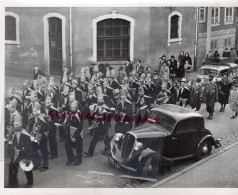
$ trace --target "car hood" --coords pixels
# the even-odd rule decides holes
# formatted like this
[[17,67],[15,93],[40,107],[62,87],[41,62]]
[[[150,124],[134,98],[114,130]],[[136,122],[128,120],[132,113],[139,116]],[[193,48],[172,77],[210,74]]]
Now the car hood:
[[168,130],[165,129],[158,125],[149,124],[145,124],[143,125],[142,125],[130,131],[133,134],[138,138],[152,138],[161,137],[165,137],[171,134]]

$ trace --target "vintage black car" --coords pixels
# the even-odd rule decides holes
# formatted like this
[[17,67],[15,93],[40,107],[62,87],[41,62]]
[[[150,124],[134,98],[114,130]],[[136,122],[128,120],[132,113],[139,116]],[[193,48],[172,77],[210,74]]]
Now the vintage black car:
[[125,135],[118,133],[114,135],[110,143],[111,148],[109,154],[107,155],[110,165],[114,165],[118,168],[121,167],[127,169],[128,171],[137,173],[143,177],[156,177],[158,174],[160,166],[168,164],[173,161],[185,158],[193,157],[199,160],[210,155],[213,146],[218,149],[221,145],[219,141],[214,139],[210,131],[205,128],[203,118],[200,114],[186,108],[170,104],[162,104],[150,110],[148,121],[142,125],[124,134]]

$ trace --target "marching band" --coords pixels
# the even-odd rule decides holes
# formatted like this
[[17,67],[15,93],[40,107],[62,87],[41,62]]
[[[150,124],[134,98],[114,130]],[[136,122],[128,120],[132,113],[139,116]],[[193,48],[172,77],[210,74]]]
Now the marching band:
[[[17,187],[17,171],[20,160],[24,168],[27,179],[27,187],[33,186],[33,175],[32,171],[40,167],[40,171],[46,171],[49,166],[49,158],[54,159],[58,157],[58,144],[56,140],[56,132],[59,131],[60,142],[65,142],[65,148],[67,156],[66,166],[72,165],[77,166],[82,163],[83,151],[83,123],[86,118],[89,126],[87,133],[93,135],[88,150],[84,154],[89,157],[92,157],[98,141],[102,139],[105,145],[103,152],[105,154],[110,148],[110,139],[108,131],[112,126],[111,120],[105,120],[104,115],[114,117],[115,121],[115,133],[120,133],[124,134],[135,126],[136,127],[146,122],[150,109],[157,105],[170,103],[188,107],[191,99],[191,94],[197,95],[197,90],[201,93],[196,81],[191,91],[186,85],[186,79],[177,80],[173,71],[170,72],[166,65],[166,59],[161,64],[161,69],[152,71],[150,67],[145,70],[139,59],[134,67],[130,62],[126,62],[125,67],[120,67],[119,73],[109,65],[100,64],[90,68],[82,68],[80,78],[80,80],[70,72],[68,67],[64,67],[63,74],[60,80],[60,87],[55,83],[54,77],[50,77],[48,82],[44,75],[38,68],[38,66],[34,66],[34,79],[32,83],[27,79],[23,84],[23,90],[20,92],[13,88],[9,89],[6,99],[5,114],[5,135],[7,150],[11,159],[9,169],[9,187]],[[18,160],[13,158],[17,150],[26,155]],[[192,108],[201,109],[195,103]],[[175,62],[171,60],[171,65]]]

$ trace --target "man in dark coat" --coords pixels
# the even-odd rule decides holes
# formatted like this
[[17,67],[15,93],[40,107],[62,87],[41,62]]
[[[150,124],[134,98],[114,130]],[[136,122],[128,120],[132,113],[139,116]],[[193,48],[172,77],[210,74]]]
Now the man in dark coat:
[[137,60],[136,69],[137,75],[139,79],[140,75],[144,72],[144,67],[141,63],[141,60]]
[[190,91],[188,87],[186,85],[186,79],[184,78],[182,78],[181,82],[181,86],[179,90],[178,99],[179,105],[183,107],[186,107],[189,103]]
[[116,123],[115,128],[115,133],[120,133],[124,134],[128,131],[132,129],[132,125],[133,109],[132,103],[128,100],[126,99],[127,95],[127,93],[124,89],[120,90],[120,101],[117,105],[116,108],[115,119]]
[[171,66],[169,67],[170,69],[170,74],[175,74],[176,76],[177,68],[177,61],[174,56],[173,54],[171,57],[171,61],[170,59],[171,62]]
[[116,89],[121,89],[122,88],[120,83],[119,82],[116,77],[116,74],[113,68],[111,71],[111,79],[109,85],[111,88]]
[[203,98],[205,99],[207,112],[209,113],[208,119],[210,120],[213,119],[213,114],[214,110],[215,102],[217,102],[218,98],[218,94],[217,83],[216,85],[213,81],[213,75],[209,75],[209,82],[204,86],[203,93]]
[[226,105],[227,104],[228,104],[229,97],[230,93],[230,90],[232,86],[232,82],[228,79],[228,73],[226,72],[224,73],[222,78],[218,84],[219,84],[218,93],[218,101],[221,105],[220,112],[224,112]]
[[200,82],[202,81],[200,80],[202,79],[198,78],[194,80],[192,84],[190,96],[190,104],[191,108],[195,110],[195,111],[199,111],[201,106],[202,92],[202,86]]
[[[18,181],[17,177],[19,164],[22,159],[26,159],[27,163],[31,164],[30,163],[30,159],[31,161],[33,158],[34,153],[33,151],[33,147],[29,133],[26,132],[26,130],[22,129],[22,125],[21,121],[22,121],[21,117],[17,116],[14,118],[13,125],[14,130],[12,133],[12,138],[8,143],[8,150],[10,158],[9,171],[9,182],[7,187],[12,188],[20,187],[18,185]],[[33,186],[33,172],[32,170],[30,171],[24,171],[25,174],[27,179],[27,183],[25,187],[29,188]]]
[[135,127],[141,126],[140,125],[145,123],[147,116],[148,118],[149,109],[150,111],[150,106],[152,102],[152,97],[148,96],[144,94],[144,89],[141,85],[138,90],[138,96],[139,94],[137,101],[135,102],[136,112],[136,116]]
[[[72,165],[77,166],[81,164],[82,162],[83,142],[83,119],[80,115],[80,110],[78,110],[78,103],[77,101],[73,101],[70,105],[70,110],[69,117],[66,118],[64,122],[64,125],[66,129],[66,141],[65,146],[67,157],[68,162],[67,160],[66,166]],[[73,148],[75,148],[76,152],[76,156],[73,152]]]
[[226,47],[225,50],[222,55],[222,57],[230,57],[230,53]]
[[33,80],[37,80],[39,75],[41,75],[45,76],[43,72],[40,70],[39,69],[38,65],[34,65],[34,69]]

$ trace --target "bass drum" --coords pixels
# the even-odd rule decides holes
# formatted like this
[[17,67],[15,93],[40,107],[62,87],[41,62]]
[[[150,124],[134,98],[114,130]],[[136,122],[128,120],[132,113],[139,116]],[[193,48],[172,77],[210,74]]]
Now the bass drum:
[[34,165],[33,164],[32,160],[22,159],[19,163],[20,168],[24,171],[28,171],[26,172],[33,170]]

